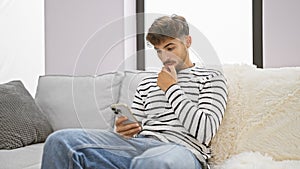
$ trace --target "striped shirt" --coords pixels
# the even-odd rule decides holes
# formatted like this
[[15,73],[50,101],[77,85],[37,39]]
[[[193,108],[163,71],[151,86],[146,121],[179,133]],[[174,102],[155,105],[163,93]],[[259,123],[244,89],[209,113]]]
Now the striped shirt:
[[160,140],[167,143],[170,142],[180,144],[190,149],[201,162],[205,162],[210,156],[209,144],[212,138],[216,133],[224,115],[227,99],[227,94],[226,81],[221,72],[214,70],[201,68],[196,66],[182,70],[177,73],[178,82],[168,88],[164,93],[157,84],[157,74],[146,78],[141,82],[137,88],[135,96],[133,101],[132,108],[133,113],[138,120],[142,125],[142,131],[138,134],[154,136]]

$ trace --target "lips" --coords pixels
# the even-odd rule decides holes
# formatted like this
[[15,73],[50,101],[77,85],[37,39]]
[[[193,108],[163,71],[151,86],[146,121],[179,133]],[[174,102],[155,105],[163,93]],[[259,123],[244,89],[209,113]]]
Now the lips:
[[176,64],[176,62],[174,61],[167,61],[163,63],[165,67],[166,66],[170,66]]

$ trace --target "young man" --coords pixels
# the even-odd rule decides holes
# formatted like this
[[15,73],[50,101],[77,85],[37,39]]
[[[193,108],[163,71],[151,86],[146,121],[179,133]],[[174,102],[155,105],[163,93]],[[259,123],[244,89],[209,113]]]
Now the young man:
[[216,133],[224,114],[227,100],[227,92],[225,80],[223,76],[219,71],[204,69],[194,65],[190,60],[188,49],[191,45],[192,40],[189,34],[189,28],[185,19],[180,16],[173,15],[171,16],[166,16],[156,19],[149,29],[147,36],[147,40],[153,45],[159,57],[163,64],[162,70],[157,75],[145,78],[139,85],[136,92],[132,106],[134,114],[138,120],[138,123],[124,124],[126,117],[119,117],[116,121],[116,133],[99,130],[84,130],[76,129],[59,131],[51,135],[47,140],[45,146],[42,164],[42,168],[47,169],[84,168],[107,169],[195,169],[208,168],[207,161],[210,157],[209,144],[212,138]]

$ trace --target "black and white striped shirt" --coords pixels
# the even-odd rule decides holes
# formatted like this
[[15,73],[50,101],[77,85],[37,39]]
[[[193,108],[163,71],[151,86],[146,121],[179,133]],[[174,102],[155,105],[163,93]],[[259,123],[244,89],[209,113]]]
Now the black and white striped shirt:
[[162,91],[158,85],[157,87],[157,79],[158,75],[154,75],[146,78],[139,84],[133,101],[132,108],[134,115],[142,125],[142,130],[139,134],[155,136],[163,142],[171,142],[183,145],[190,149],[200,161],[206,161],[210,156],[209,144],[212,138],[216,133],[224,115],[227,99],[227,94],[226,81],[221,72],[214,70],[201,68],[197,66],[179,71],[177,75],[178,79],[178,83],[169,87],[166,92]]

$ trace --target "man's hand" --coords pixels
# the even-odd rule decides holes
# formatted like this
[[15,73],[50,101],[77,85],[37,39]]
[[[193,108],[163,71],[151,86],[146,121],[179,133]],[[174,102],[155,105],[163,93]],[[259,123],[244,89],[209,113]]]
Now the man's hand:
[[122,136],[126,138],[130,138],[134,136],[133,135],[137,134],[141,129],[140,125],[138,124],[140,123],[134,122],[136,123],[123,124],[123,122],[127,120],[127,117],[123,116],[119,117],[116,121],[116,132],[118,133]]
[[163,67],[161,71],[158,75],[157,84],[163,91],[165,91],[172,85],[177,83],[177,73],[174,66],[170,66],[168,67]]

